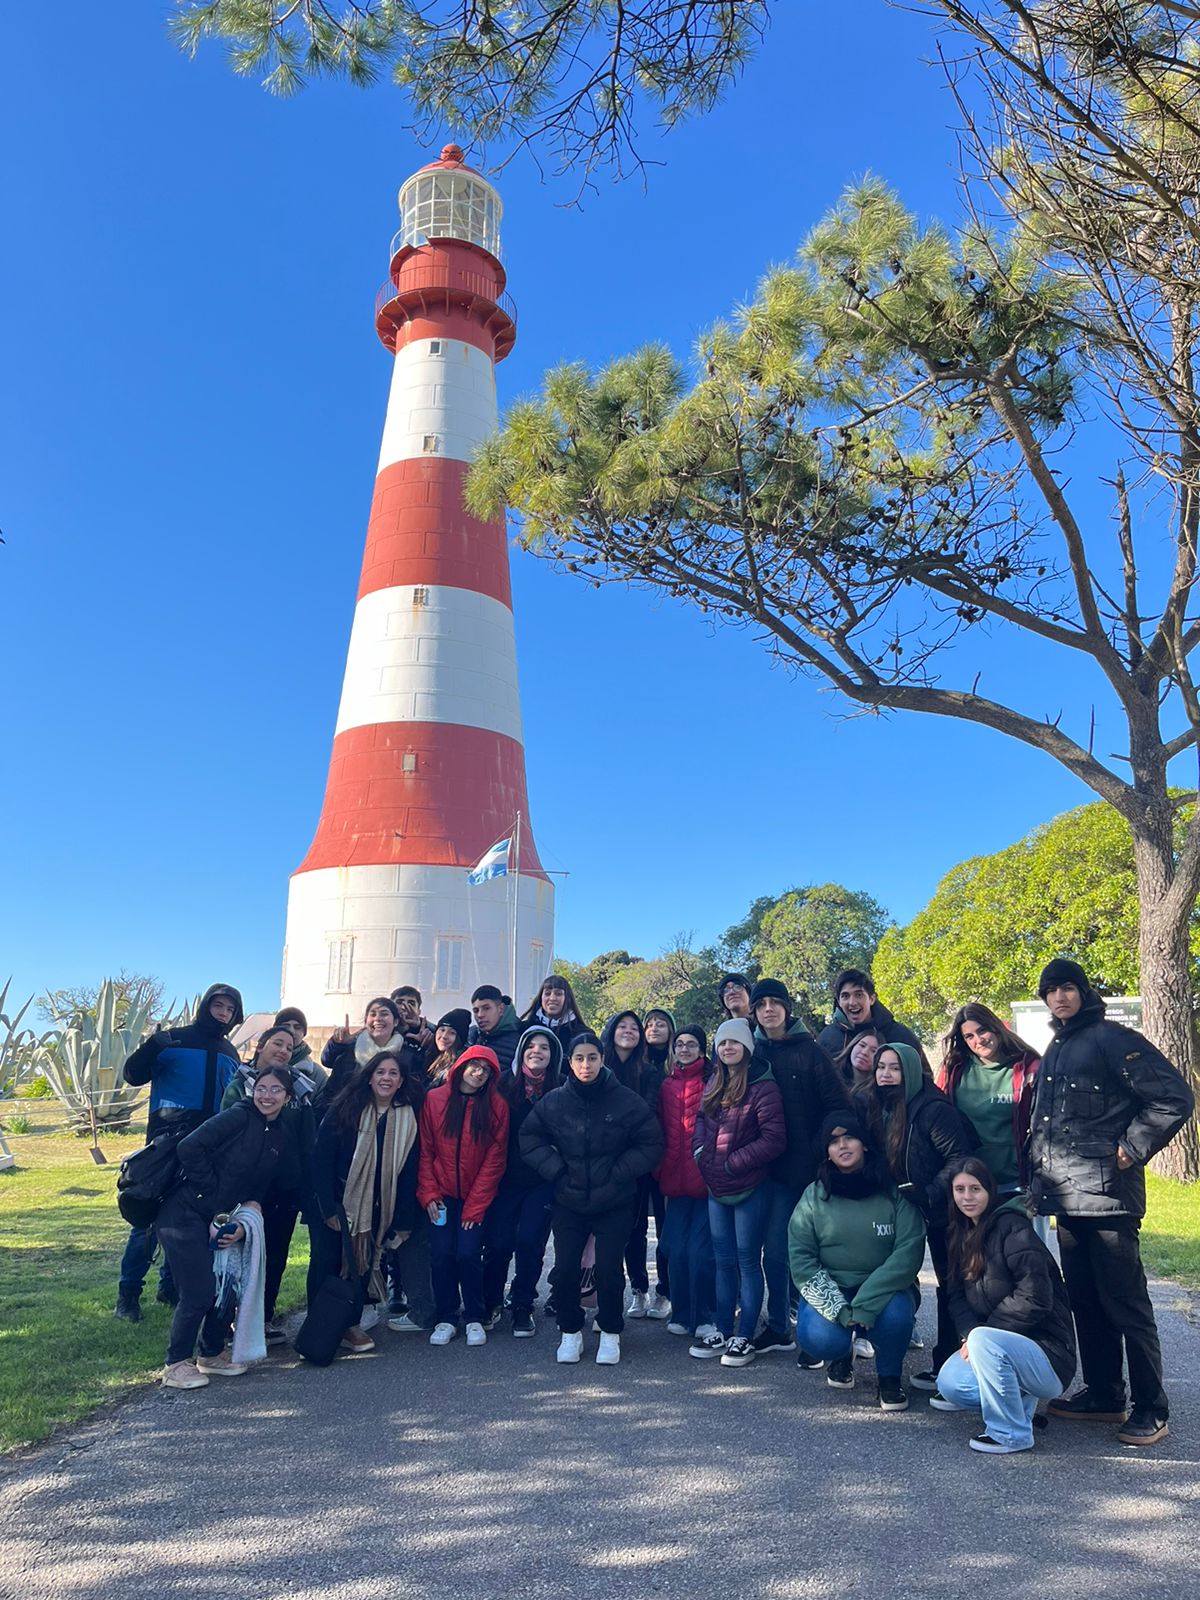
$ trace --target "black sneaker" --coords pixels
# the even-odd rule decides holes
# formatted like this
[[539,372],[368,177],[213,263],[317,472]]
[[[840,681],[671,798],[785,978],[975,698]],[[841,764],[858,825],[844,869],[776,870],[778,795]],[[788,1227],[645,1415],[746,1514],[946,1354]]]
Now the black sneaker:
[[500,1321],[502,1316],[502,1307],[495,1307],[485,1312],[484,1316],[481,1320],[481,1325],[485,1331],[490,1331],[494,1329]]
[[128,1321],[132,1323],[139,1323],[142,1319],[140,1304],[140,1297],[123,1294],[119,1294],[113,1314],[116,1319]]
[[734,1337],[728,1341],[720,1359],[721,1365],[731,1367],[742,1367],[748,1365],[755,1359],[757,1352],[752,1342],[744,1337]]
[[768,1326],[762,1330],[752,1342],[755,1350],[758,1354],[792,1351],[795,1347],[793,1338],[785,1333],[780,1333]]
[[939,1391],[935,1390],[929,1397],[929,1405],[931,1409],[948,1412],[962,1409],[942,1395]]
[[1126,1445],[1145,1446],[1156,1444],[1168,1436],[1169,1430],[1167,1416],[1150,1407],[1134,1407],[1127,1421],[1118,1428],[1117,1435],[1118,1441]]
[[824,1368],[826,1364],[824,1358],[820,1358],[805,1350],[800,1349],[797,1354],[797,1366],[803,1370],[818,1371]]
[[1047,1414],[1059,1419],[1117,1423],[1125,1423],[1128,1410],[1121,1401],[1108,1401],[1099,1396],[1093,1397],[1086,1387],[1069,1397],[1051,1401],[1047,1407]]
[[908,1409],[909,1397],[898,1377],[885,1377],[881,1376],[878,1381],[878,1395],[880,1408],[886,1411],[900,1411]]
[[855,1382],[852,1357],[846,1357],[829,1363],[826,1378],[827,1384],[831,1387],[839,1389],[853,1389]]
[[165,1288],[160,1284],[156,1296],[157,1303],[173,1308],[178,1306],[179,1302],[178,1290],[173,1287]]
[[999,1442],[985,1432],[971,1438],[968,1445],[972,1450],[983,1453],[996,1454],[1004,1454],[1019,1453],[1033,1449],[1033,1443],[1032,1438],[1029,1443],[1015,1444],[1007,1444]]
[[512,1332],[514,1337],[521,1338],[534,1337],[536,1330],[531,1309],[527,1307],[519,1307],[513,1306],[511,1310]]
[[937,1388],[936,1375],[932,1369],[926,1369],[911,1375],[909,1380],[911,1388],[924,1391],[935,1392]]

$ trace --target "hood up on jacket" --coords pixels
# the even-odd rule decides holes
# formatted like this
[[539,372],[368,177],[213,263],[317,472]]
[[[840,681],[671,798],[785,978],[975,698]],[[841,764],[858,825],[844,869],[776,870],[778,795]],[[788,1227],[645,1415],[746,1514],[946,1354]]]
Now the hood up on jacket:
[[497,1084],[500,1076],[500,1065],[496,1053],[486,1045],[469,1045],[457,1059],[450,1070],[445,1081],[454,1089],[458,1089],[464,1068],[471,1060],[481,1060],[489,1066],[490,1072],[489,1086]]
[[[231,1029],[243,1023],[245,1019],[241,992],[232,986],[224,983],[217,983],[210,986],[201,997],[197,1010],[194,1024],[201,1032],[220,1037],[227,1036]],[[212,1000],[221,995],[231,998],[234,1006],[234,1015],[229,1023],[221,1023],[211,1013],[209,1008]]]
[[646,1045],[644,1029],[641,1020],[634,1010],[624,1010],[611,1016],[605,1024],[600,1037],[603,1057],[606,1065],[612,1065],[610,1058],[615,1056],[614,1036],[616,1027],[623,1018],[628,1017],[632,1019],[638,1031],[638,1043],[630,1059],[636,1059],[644,1055]]
[[551,1052],[546,1071],[547,1078],[561,1078],[564,1064],[564,1057],[561,1043],[555,1034],[547,1026],[536,1024],[526,1028],[519,1037],[511,1068],[512,1076],[521,1076],[521,1063],[524,1051],[529,1041],[535,1037],[542,1037],[547,1041]]
[[919,1054],[913,1047],[903,1042],[885,1042],[879,1046],[875,1053],[874,1062],[877,1066],[880,1055],[886,1051],[894,1052],[900,1061],[902,1072],[902,1082],[906,1104],[911,1102],[921,1090],[925,1082],[923,1067]]

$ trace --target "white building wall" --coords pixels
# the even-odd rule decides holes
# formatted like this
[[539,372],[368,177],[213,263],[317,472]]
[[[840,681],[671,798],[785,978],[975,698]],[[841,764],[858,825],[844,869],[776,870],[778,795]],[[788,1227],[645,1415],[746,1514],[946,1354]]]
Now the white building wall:
[[[291,877],[284,962],[283,1004],[299,1006],[314,1026],[339,1024],[346,1013],[359,1021],[369,1000],[407,982],[421,989],[427,1015],[434,1018],[457,1006],[468,1005],[471,992],[481,983],[496,983],[506,994],[510,988],[509,910],[512,880],[502,876],[473,888],[463,867],[385,865],[319,869]],[[553,961],[553,887],[542,879],[519,878],[516,1003],[523,1010]],[[458,940],[461,966],[455,986],[438,981],[439,941]],[[339,982],[330,987],[331,966]],[[345,942],[351,942],[346,972]]]

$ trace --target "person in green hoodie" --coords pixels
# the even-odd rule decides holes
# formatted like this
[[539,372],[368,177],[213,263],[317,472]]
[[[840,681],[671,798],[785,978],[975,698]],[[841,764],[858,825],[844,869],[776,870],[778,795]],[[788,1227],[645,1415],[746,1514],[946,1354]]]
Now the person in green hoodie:
[[497,1057],[501,1075],[511,1070],[522,1028],[511,999],[494,986],[485,984],[478,987],[471,996],[471,1010],[474,1020],[468,1035],[468,1045],[481,1044],[491,1049]]
[[822,1124],[818,1147],[822,1157],[816,1180],[806,1189],[788,1224],[791,1274],[801,1293],[796,1340],[805,1350],[830,1362],[826,1380],[831,1387],[849,1389],[854,1386],[852,1348],[857,1329],[869,1334],[876,1353],[879,1404],[885,1412],[908,1409],[908,1397],[902,1382],[902,1366],[914,1325],[915,1301],[914,1284],[924,1256],[925,1230],[920,1211],[895,1188],[881,1153],[871,1148],[867,1132],[855,1109],[829,1113]]

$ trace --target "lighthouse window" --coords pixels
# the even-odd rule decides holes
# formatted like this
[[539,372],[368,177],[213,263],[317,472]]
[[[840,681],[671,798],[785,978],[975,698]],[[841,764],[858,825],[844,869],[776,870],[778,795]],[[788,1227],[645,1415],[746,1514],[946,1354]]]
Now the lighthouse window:
[[413,608],[423,608],[428,605],[429,597],[429,591],[427,586],[415,586],[413,590],[412,601]]
[[349,992],[352,987],[352,961],[354,941],[352,937],[330,940],[328,948],[327,993]]
[[537,985],[546,974],[547,969],[545,963],[545,947],[543,941],[535,940],[530,943],[530,951],[531,987]]
[[419,245],[432,238],[447,237],[469,240],[498,257],[500,253],[499,230],[500,206],[494,194],[482,180],[463,172],[420,173],[406,184],[401,195],[401,243]]
[[464,939],[454,936],[439,936],[435,943],[435,970],[434,989],[440,991],[458,991],[462,985],[463,951]]
[[417,769],[417,758],[415,752],[403,752],[402,761],[402,771],[407,774],[415,773]]
[[437,356],[442,354],[442,341],[438,339],[430,340],[429,353],[433,356]]
[[439,446],[439,440],[437,435],[433,434],[428,434],[423,436],[423,453],[437,453]]

